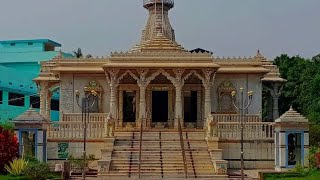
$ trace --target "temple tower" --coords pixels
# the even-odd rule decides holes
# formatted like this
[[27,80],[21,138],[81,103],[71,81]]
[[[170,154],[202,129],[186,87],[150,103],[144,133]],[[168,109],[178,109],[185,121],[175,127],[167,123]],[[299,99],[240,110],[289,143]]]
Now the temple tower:
[[174,7],[174,1],[172,0],[144,0],[143,3],[144,8],[145,8],[149,11],[149,15],[147,23],[145,28],[142,33],[142,41],[147,41],[152,39],[156,37],[159,32],[162,32],[162,34],[172,41],[175,41],[175,36],[174,31],[171,26],[168,15],[168,11],[172,8]]

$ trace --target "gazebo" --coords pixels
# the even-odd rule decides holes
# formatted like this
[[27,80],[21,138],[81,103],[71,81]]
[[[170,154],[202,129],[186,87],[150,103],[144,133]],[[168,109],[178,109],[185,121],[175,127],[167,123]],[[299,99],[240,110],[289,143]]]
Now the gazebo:
[[36,158],[40,161],[42,161],[46,162],[47,158],[47,136],[46,129],[47,119],[43,117],[40,113],[36,111],[31,107],[31,108],[24,113],[22,114],[12,121],[14,123],[15,129],[15,133],[18,139],[19,147],[19,155],[23,157],[32,157]]

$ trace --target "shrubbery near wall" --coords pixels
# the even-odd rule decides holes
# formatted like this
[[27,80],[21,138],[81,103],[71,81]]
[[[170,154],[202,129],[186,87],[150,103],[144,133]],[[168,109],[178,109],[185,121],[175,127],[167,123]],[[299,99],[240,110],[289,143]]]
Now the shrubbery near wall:
[[0,168],[0,172],[1,174],[6,172],[4,168],[5,164],[9,164],[11,162],[16,158],[18,158],[18,141],[14,134],[13,130],[13,126],[12,126],[9,124],[5,123],[3,124],[4,123],[0,124],[0,161],[1,159]]

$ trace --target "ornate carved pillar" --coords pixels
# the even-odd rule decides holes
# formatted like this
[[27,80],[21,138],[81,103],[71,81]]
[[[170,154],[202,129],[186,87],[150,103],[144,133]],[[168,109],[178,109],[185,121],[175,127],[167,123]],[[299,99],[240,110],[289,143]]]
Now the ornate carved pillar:
[[123,90],[120,90],[119,93],[119,124],[118,122],[117,126],[122,127],[123,127]]
[[182,110],[182,84],[176,83],[175,86],[175,93],[176,91],[175,98],[175,118],[174,127],[177,128],[178,128],[178,122],[181,118],[181,125],[185,124],[184,123],[182,117],[183,119]]
[[201,110],[202,109],[201,106],[201,91],[197,91],[197,126],[198,128],[202,127],[202,123]]
[[272,107],[273,115],[273,120],[277,119],[279,116],[279,112],[278,101],[281,94],[282,87],[281,84],[276,82],[277,83],[272,83],[271,86],[273,87],[270,87],[266,86],[266,87],[269,91],[272,97],[273,103],[273,109]]
[[[204,114],[205,120],[209,115],[210,113],[211,115],[211,85],[209,84],[205,84],[204,87],[205,95],[205,99],[204,103],[205,101],[204,108]],[[205,124],[206,126],[206,123]]]
[[147,121],[146,125],[147,127],[151,127],[152,110],[151,95],[151,90],[149,89],[147,89],[147,93],[146,97],[147,96],[146,100],[147,100],[146,104],[147,104],[146,120]]
[[115,83],[110,83],[110,114],[111,112],[112,116],[115,116],[116,114],[116,95],[117,85],[116,87]]
[[279,84],[275,84],[273,87],[273,92],[271,93],[273,100],[273,118],[274,120],[278,118],[279,116],[279,112],[278,101],[281,94],[281,90],[279,88],[280,85]]
[[170,88],[168,93],[168,97],[169,103],[168,101],[169,107],[169,119],[168,124],[169,128],[173,128],[174,126],[174,121],[175,117],[173,109],[174,109],[173,104],[173,90],[174,89]]
[[39,94],[40,98],[40,114],[44,117],[48,116],[47,115],[46,108],[46,104],[48,93],[48,83],[46,82],[40,82],[39,87],[40,85],[40,90]]
[[148,69],[142,69],[138,70],[140,77],[137,83],[140,89],[139,90],[139,119],[138,124],[139,128],[142,122],[144,127],[148,126],[147,125],[146,120],[147,115],[146,112],[146,90],[149,83],[148,82],[146,78],[147,72],[148,74]]
[[46,99],[46,114],[45,118],[49,121],[51,120],[51,105],[52,91],[51,93],[48,89]]
[[182,76],[184,72],[184,69],[175,69],[173,70],[176,76],[174,81],[173,84],[175,87],[175,117],[174,128],[178,128],[178,124],[180,119],[181,126],[184,126],[183,115],[182,106],[183,108],[182,93],[182,89],[184,85],[184,81],[182,80]]
[[141,122],[142,120],[146,118],[146,84],[138,84],[140,89],[139,92],[140,92],[139,95],[139,99],[140,97],[139,102],[140,102],[139,107],[139,122],[138,124],[140,128],[140,123],[144,123],[143,127],[144,126],[146,126],[145,122]]
[[212,104],[211,95],[211,87],[212,87],[215,76],[215,72],[213,70],[209,69],[205,69],[204,71],[203,69],[204,78],[203,82],[204,90],[204,116],[203,114],[204,122],[204,128],[208,127],[207,126],[206,120],[211,113],[212,111],[211,102]]
[[[110,87],[110,112],[114,118],[115,117],[117,120],[117,106],[116,102],[117,88],[119,84],[118,82],[118,78],[117,76],[119,72],[119,69],[111,69],[106,72],[106,77]],[[118,124],[118,123],[119,122],[115,123]]]

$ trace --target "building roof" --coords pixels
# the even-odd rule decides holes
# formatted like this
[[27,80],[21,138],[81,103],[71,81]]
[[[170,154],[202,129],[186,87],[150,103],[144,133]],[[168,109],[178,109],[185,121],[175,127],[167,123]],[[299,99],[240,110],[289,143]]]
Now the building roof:
[[[0,64],[3,63],[13,63],[30,62],[34,62],[47,61],[51,59],[57,55],[58,53],[58,51],[41,51],[37,52],[30,52],[12,53],[0,53]],[[71,54],[63,53],[63,56],[66,57],[72,57],[72,55]]]
[[61,44],[58,43],[49,39],[33,39],[31,40],[10,40],[0,41],[0,44],[4,44],[19,43],[31,43],[29,42],[34,43],[47,43],[55,47],[61,47]]
[[44,125],[47,121],[47,119],[43,117],[40,113],[36,111],[31,107],[25,112],[20,115],[12,121],[15,125],[16,128],[31,128],[38,127],[38,128]]
[[308,121],[308,119],[307,119],[299,113],[295,111],[294,111],[292,107],[290,107],[290,109],[280,117],[274,121],[277,123],[278,122],[292,122],[303,123],[307,123]]

